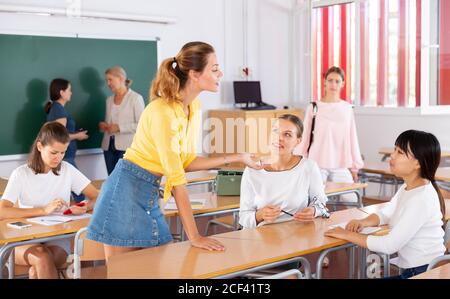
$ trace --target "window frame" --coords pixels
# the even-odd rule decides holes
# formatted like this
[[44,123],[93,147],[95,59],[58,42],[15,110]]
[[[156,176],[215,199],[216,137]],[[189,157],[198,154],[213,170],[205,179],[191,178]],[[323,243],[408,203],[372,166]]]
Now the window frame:
[[[373,107],[361,106],[361,98],[360,100],[361,89],[360,80],[354,80],[355,94],[355,111],[360,114],[379,115],[450,115],[450,105],[433,105],[430,103],[437,103],[437,98],[438,90],[437,90],[430,96],[432,88],[431,84],[432,66],[430,62],[431,49],[438,48],[440,45],[431,42],[430,25],[430,21],[433,17],[432,14],[431,5],[429,0],[421,0],[421,30],[422,34],[421,41],[420,99],[420,106],[414,107]],[[328,6],[346,4],[351,3],[355,3],[355,41],[356,45],[360,45],[361,39],[361,20],[360,9],[362,0],[311,0],[310,13],[311,17],[314,9],[321,8]],[[361,60],[361,48],[356,46],[355,53],[355,57],[356,65],[359,65]],[[313,35],[315,34],[312,30],[313,26],[311,26],[311,40],[309,50],[309,56],[313,58]],[[360,68],[355,68],[355,78],[360,78],[361,75]],[[312,67],[310,71],[312,77]],[[438,89],[437,85],[434,88]]]

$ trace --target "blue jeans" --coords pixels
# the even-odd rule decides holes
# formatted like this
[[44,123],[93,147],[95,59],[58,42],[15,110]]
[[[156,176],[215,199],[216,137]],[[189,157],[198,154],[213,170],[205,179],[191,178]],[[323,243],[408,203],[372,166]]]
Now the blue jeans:
[[[85,198],[84,194],[80,193],[82,194],[78,195],[73,192],[71,193],[74,200],[74,201],[78,203],[84,200]],[[74,167],[78,169],[78,168],[75,162],[75,158],[73,157],[64,157],[63,161],[67,162],[74,166]]]
[[114,136],[110,136],[109,147],[107,151],[104,151],[104,157],[107,169],[108,176],[111,174],[115,167],[118,161],[123,158],[125,151],[121,151],[116,149]]
[[427,269],[428,265],[422,265],[424,266],[420,266],[412,268],[404,269],[401,275],[389,277],[386,279],[407,279],[425,272]]

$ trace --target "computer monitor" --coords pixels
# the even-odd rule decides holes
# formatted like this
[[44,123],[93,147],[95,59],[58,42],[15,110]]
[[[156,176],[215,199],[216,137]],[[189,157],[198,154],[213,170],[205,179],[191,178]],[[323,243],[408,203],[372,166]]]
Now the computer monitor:
[[235,99],[235,104],[246,103],[258,103],[256,104],[262,103],[261,90],[260,85],[260,81],[234,81],[233,83]]

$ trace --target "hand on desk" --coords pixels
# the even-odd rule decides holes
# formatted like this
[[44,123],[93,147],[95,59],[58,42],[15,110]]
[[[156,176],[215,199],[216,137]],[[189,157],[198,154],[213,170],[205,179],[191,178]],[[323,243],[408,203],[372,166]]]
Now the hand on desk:
[[325,236],[329,237],[333,237],[339,239],[347,240],[348,236],[351,232],[340,227],[336,227],[325,232]]
[[314,219],[315,213],[315,208],[313,207],[308,207],[294,214],[294,220],[302,222],[305,221],[311,221]]
[[54,213],[52,212],[57,212],[62,210],[65,207],[67,207],[67,205],[66,201],[60,198],[57,198],[52,201],[46,206],[44,208],[44,213],[47,215]]
[[363,221],[359,220],[352,220],[347,224],[345,229],[351,232],[355,232],[359,233],[365,227],[363,223]]
[[222,243],[214,239],[206,237],[199,236],[191,241],[192,246],[199,248],[206,249],[210,251],[223,251],[226,249],[225,248]]

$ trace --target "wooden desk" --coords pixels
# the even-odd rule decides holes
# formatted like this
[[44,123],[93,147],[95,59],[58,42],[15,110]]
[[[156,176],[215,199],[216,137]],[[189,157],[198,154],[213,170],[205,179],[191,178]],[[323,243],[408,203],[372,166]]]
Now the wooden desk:
[[333,213],[330,219],[316,219],[309,223],[288,222],[270,225],[252,229],[231,232],[213,236],[226,246],[226,250],[222,252],[212,252],[192,247],[189,241],[169,244],[163,246],[145,249],[112,257],[108,264],[108,278],[209,278],[225,276],[242,271],[250,270],[256,267],[273,263],[346,244],[346,241],[325,237],[324,232],[329,229],[329,226],[356,218],[363,218],[366,214],[356,209],[349,209]]
[[438,181],[446,182],[450,182],[450,167],[440,167],[442,168],[438,168],[438,169],[436,172],[435,179]]
[[450,279],[450,263],[448,263],[444,265],[433,269],[416,276],[410,278],[413,279]]
[[[73,221],[70,221],[65,223],[52,226],[46,226],[33,223],[31,227],[22,229],[9,228],[6,223],[17,221],[28,222],[24,219],[9,219],[0,221],[0,245],[2,246],[0,249],[0,266],[3,270],[4,263],[9,254],[9,261],[14,265],[14,254],[10,254],[11,250],[18,246],[39,243],[59,239],[65,239],[73,237],[79,229],[87,226],[90,218]],[[14,270],[9,268],[9,277],[14,278]],[[0,280],[2,277],[4,271],[0,271]]]
[[8,180],[5,179],[0,177],[0,196],[2,196],[6,187]]
[[[305,112],[301,109],[294,109],[266,110],[250,110],[232,109],[210,110],[208,112],[209,125],[215,132],[216,137],[214,145],[214,151],[210,149],[209,151],[211,157],[221,156],[225,153],[240,153],[247,152],[262,155],[266,155],[270,153],[270,137],[272,125],[272,121],[284,114],[294,114],[303,120]],[[234,164],[239,165],[239,163]]]

